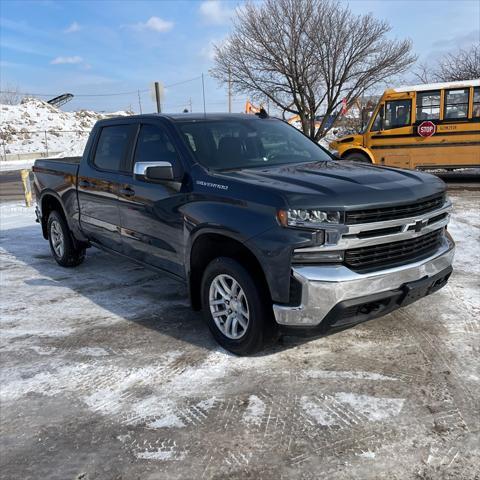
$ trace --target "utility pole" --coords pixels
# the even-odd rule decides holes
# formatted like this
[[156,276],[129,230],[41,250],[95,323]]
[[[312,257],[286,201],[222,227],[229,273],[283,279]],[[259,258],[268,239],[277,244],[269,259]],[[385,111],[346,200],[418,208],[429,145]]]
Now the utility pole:
[[140,114],[144,113],[142,111],[141,99],[140,94],[140,90],[138,90],[138,98],[139,106]]
[[231,113],[232,111],[232,98],[231,79],[231,71],[229,66],[228,73],[228,112]]
[[155,82],[155,93],[157,109],[157,113],[161,113],[161,108],[160,95],[160,91],[159,82]]
[[202,73],[202,86],[203,100],[203,104],[204,116],[206,116],[206,111],[205,94],[204,76],[203,71]]
[[192,112],[192,100],[190,96],[189,103],[189,110],[191,114]]

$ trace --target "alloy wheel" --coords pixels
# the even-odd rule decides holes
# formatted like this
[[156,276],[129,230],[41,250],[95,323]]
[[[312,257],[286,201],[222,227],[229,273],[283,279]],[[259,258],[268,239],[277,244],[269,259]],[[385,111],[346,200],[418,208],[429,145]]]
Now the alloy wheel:
[[223,335],[234,340],[238,340],[246,334],[248,328],[250,315],[247,298],[244,291],[238,282],[232,276],[225,274],[220,274],[215,277],[211,283],[209,291],[209,301],[210,311],[217,327]]
[[55,253],[59,258],[63,257],[64,253],[64,237],[62,229],[60,224],[56,219],[51,222],[50,232],[51,242]]

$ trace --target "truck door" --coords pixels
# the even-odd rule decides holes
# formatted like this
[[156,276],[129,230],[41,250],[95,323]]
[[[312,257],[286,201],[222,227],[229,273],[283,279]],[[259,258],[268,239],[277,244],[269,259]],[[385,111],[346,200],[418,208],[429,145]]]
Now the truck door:
[[80,224],[87,238],[103,246],[118,252],[122,251],[122,245],[120,233],[120,216],[118,202],[118,188],[122,173],[125,169],[126,160],[132,145],[132,139],[135,132],[135,125],[127,123],[123,124],[114,124],[101,127],[93,143],[88,157],[83,159],[80,166],[78,178],[78,198],[80,210]]
[[178,181],[150,181],[133,174],[135,163],[142,162],[150,163],[161,162],[168,162],[172,164],[174,172],[183,172],[177,149],[166,127],[159,122],[148,123],[146,120],[140,127],[135,148],[133,152],[130,172],[123,184],[119,186],[119,202],[123,248],[125,254],[140,261],[163,269],[180,276],[184,276],[183,255],[184,245],[183,216],[180,209],[185,200],[185,196],[182,192],[182,183]]
[[368,146],[373,153],[377,164],[385,164],[393,167],[406,168],[410,168],[410,149],[408,145],[412,140],[412,102],[411,98],[400,98],[402,99],[387,100],[384,105],[383,109],[379,111],[377,117],[374,122],[368,136]]

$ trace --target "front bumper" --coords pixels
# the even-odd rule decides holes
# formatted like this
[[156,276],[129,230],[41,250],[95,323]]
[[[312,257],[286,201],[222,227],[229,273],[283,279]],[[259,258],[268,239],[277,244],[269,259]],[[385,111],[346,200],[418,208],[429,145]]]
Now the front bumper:
[[[454,255],[455,244],[447,232],[443,243],[433,255],[423,260],[398,267],[363,274],[355,272],[343,265],[301,266],[293,268],[293,275],[300,283],[302,287],[301,302],[299,306],[273,305],[276,322],[286,328],[322,331],[337,327],[341,328],[387,314],[391,311],[437,290],[445,284],[450,274]],[[422,279],[428,282],[426,286],[416,288],[418,298],[411,295],[406,300],[408,284]]]

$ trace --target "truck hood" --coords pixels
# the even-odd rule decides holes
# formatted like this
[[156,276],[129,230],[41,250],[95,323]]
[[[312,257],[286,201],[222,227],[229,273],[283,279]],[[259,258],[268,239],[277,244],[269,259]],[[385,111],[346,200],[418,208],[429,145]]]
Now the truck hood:
[[[283,197],[287,206],[293,208],[333,208],[341,210],[399,205],[413,202],[444,192],[446,187],[443,181],[432,175],[415,171],[382,167],[347,161],[323,161],[275,167],[246,169],[217,174],[223,179],[268,189]],[[247,195],[252,191],[245,190]]]

